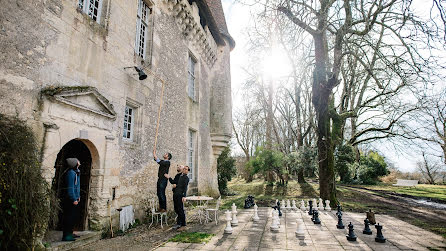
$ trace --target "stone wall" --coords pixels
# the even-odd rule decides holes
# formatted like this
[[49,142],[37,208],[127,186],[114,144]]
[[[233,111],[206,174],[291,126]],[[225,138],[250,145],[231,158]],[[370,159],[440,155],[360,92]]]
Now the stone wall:
[[[99,24],[77,8],[77,1],[60,0],[6,1],[0,11],[0,112],[25,119],[34,129],[42,145],[42,171],[46,179],[51,182],[55,174],[54,166],[60,149],[72,139],[82,140],[89,148],[93,158],[88,211],[89,228],[101,228],[107,220],[109,204],[116,223],[118,215],[116,209],[128,205],[134,205],[137,217],[142,217],[146,208],[145,200],[156,195],[157,165],[153,160],[152,151],[156,131],[157,115],[163,80],[165,84],[163,108],[161,115],[157,152],[159,156],[168,151],[173,154],[171,175],[175,174],[175,165],[187,163],[187,136],[189,128],[196,131],[197,149],[197,170],[193,170],[195,176],[190,189],[202,193],[218,195],[216,163],[221,147],[227,144],[231,131],[231,104],[229,59],[230,45],[217,45],[208,28],[199,26],[198,7],[189,5],[187,1],[153,0],[153,24],[151,50],[152,57],[144,62],[134,52],[136,25],[137,1],[119,0],[104,0]],[[187,96],[187,61],[190,53],[197,59],[197,74],[198,98],[195,102]],[[136,108],[136,126],[133,141],[122,139],[124,110],[127,103]],[[123,68],[142,64],[148,76],[147,80],[139,81],[133,68]],[[168,208],[172,210],[171,189],[168,185]],[[41,90],[62,90],[62,92],[49,94]],[[113,188],[116,193],[116,200],[111,199]],[[74,88],[82,85],[91,89]]]

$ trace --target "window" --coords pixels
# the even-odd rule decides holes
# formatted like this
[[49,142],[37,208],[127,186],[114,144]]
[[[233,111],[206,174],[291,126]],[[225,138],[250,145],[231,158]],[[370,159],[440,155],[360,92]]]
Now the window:
[[196,61],[189,53],[188,64],[188,95],[191,99],[195,101],[195,69]]
[[138,0],[137,23],[137,29],[136,38],[135,51],[138,55],[144,59],[146,59],[146,53],[149,35],[149,19],[152,10],[149,7],[144,1],[145,0]]
[[193,181],[195,166],[195,131],[189,129],[188,134],[188,158],[187,156],[188,161],[188,165],[190,168],[189,174],[188,175],[191,181],[192,179]]
[[129,106],[126,106],[125,109],[124,123],[123,132],[123,138],[129,140],[133,140],[134,129],[135,119],[135,109]]
[[98,23],[100,22],[101,6],[101,0],[78,0],[78,7],[85,13]]

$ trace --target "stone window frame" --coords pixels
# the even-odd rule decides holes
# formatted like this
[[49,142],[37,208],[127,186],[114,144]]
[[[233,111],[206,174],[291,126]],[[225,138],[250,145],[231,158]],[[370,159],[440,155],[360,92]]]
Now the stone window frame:
[[[187,90],[186,88],[188,98],[193,101],[193,102],[198,103],[199,91],[199,61],[197,57],[189,50],[188,54],[187,63],[187,70],[186,68],[187,74]],[[193,91],[191,92],[190,88],[191,84],[190,85],[191,76],[194,80],[193,85]],[[191,71],[191,66],[190,61],[194,62],[194,68],[192,74]],[[190,94],[193,93],[193,98]]]
[[[79,9],[93,20],[99,24],[101,23],[102,6],[103,0],[82,0],[78,0],[78,7]],[[95,15],[94,10],[97,9],[97,13]],[[97,7],[96,5],[97,2]]]
[[[142,105],[138,102],[128,98],[124,107],[124,111],[122,123],[121,138],[124,143],[129,144],[138,144],[140,141],[141,135],[140,130],[141,132],[142,118],[142,108],[141,110]],[[125,113],[125,107],[129,107],[133,109],[133,122],[131,130],[131,138],[125,138],[123,134],[124,133]]]
[[[154,4],[152,0],[137,0],[136,26],[135,35],[134,54],[136,61],[140,61],[141,65],[147,66],[151,65],[152,61],[153,41],[154,21],[155,15],[154,8]],[[140,49],[139,45],[140,41],[141,28],[140,30],[142,20],[141,17],[143,13],[142,5],[146,6],[148,10],[146,17],[143,23],[146,30],[145,37],[144,50],[141,56]]]
[[187,163],[188,167],[189,166],[190,170],[188,175],[191,182],[194,182],[196,179],[196,173],[198,169],[197,166],[197,145],[198,147],[197,140],[198,142],[197,134],[197,130],[194,129],[189,127],[187,133],[187,157],[186,155]]

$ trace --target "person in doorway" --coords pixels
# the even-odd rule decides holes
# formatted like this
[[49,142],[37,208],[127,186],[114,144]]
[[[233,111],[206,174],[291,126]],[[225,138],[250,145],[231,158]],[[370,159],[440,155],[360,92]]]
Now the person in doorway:
[[165,174],[168,174],[170,166],[170,161],[172,157],[173,156],[169,153],[165,153],[163,156],[163,160],[160,160],[157,156],[155,150],[153,152],[154,159],[159,165],[158,175],[157,188],[157,194],[159,201],[159,212],[166,212],[167,204],[165,192],[167,185],[168,180],[165,176]]
[[184,209],[184,204],[182,204],[186,201],[187,187],[188,189],[189,179],[188,175],[189,171],[189,167],[185,166],[176,186],[174,193],[174,203],[175,211],[178,215],[177,220],[177,224],[172,228],[182,231],[185,229],[186,223],[186,219]]
[[67,158],[66,161],[69,169],[67,171],[65,175],[65,185],[66,187],[63,200],[63,234],[62,241],[74,241],[77,236],[73,234],[73,229],[78,217],[78,212],[79,210],[78,205],[80,201],[80,169],[79,171],[80,161],[76,158]]

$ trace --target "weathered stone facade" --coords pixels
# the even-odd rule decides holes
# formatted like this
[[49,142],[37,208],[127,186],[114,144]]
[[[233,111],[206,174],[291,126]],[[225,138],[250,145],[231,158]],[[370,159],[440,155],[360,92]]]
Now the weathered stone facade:
[[[34,130],[42,146],[42,173],[49,182],[54,184],[60,158],[68,156],[62,149],[73,141],[82,142],[88,149],[90,153],[86,169],[91,167],[87,190],[85,224],[84,228],[96,229],[105,226],[110,211],[116,222],[118,214],[117,209],[127,205],[133,205],[139,218],[145,213],[145,200],[151,197],[156,198],[157,164],[153,161],[152,150],[154,143],[162,81],[165,85],[158,141],[158,156],[168,151],[173,155],[170,174],[174,176],[176,164],[187,164],[189,129],[195,132],[194,167],[190,191],[214,196],[218,194],[216,159],[229,141],[231,132],[231,105],[229,55],[234,43],[227,31],[222,10],[219,1],[155,0],[145,1],[151,9],[146,55],[145,61],[135,53],[136,24],[138,5],[138,0],[100,0],[101,11],[97,22],[78,8],[78,1],[60,0],[5,1],[0,11],[0,112],[24,119]],[[124,115],[126,104],[134,109],[133,140],[123,139]],[[195,76],[196,96],[195,101],[188,96],[188,59],[191,54],[196,60]],[[134,69],[124,67],[142,66],[149,78],[140,81]],[[170,185],[167,189],[168,208],[172,209]]]

